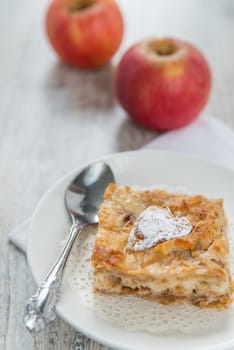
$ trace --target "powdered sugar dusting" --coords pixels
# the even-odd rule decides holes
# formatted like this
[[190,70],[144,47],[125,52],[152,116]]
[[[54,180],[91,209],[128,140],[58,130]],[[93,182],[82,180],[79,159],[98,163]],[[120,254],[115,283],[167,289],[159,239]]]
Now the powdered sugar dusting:
[[170,209],[168,208],[162,208],[155,206],[151,206],[144,210],[141,214],[131,230],[128,241],[127,248],[133,249],[136,251],[143,250],[154,246],[163,241],[185,236],[189,234],[192,230],[192,226],[188,218],[184,217],[174,217]]

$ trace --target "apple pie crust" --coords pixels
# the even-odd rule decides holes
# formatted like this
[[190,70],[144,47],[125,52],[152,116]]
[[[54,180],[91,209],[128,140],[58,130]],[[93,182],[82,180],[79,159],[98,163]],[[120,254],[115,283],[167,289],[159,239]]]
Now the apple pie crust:
[[[99,225],[92,257],[92,262],[94,269],[94,292],[124,295],[132,294],[143,298],[157,301],[163,304],[168,304],[176,302],[184,302],[203,307],[227,307],[232,301],[233,284],[228,263],[227,221],[224,212],[222,199],[209,199],[201,195],[174,194],[163,190],[151,190],[137,191],[128,186],[118,186],[114,184],[110,184],[105,191],[104,200],[99,210]],[[179,229],[177,235],[165,236],[168,238],[153,241],[144,248],[142,241],[146,237],[138,230],[144,213],[151,209],[160,212],[168,211],[168,224],[176,224]],[[180,222],[187,224],[186,230],[181,232]]]

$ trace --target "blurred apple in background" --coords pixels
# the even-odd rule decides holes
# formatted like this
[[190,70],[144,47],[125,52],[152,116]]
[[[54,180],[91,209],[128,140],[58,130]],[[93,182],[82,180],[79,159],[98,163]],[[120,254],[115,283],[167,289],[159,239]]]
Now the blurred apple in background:
[[178,128],[186,125],[196,118],[205,105],[209,96],[211,85],[211,75],[208,63],[205,58],[199,50],[191,44],[177,39],[169,38],[157,38],[146,40],[138,43],[130,48],[123,56],[116,70],[115,81],[117,95],[120,102],[123,107],[134,120],[145,127],[157,130],[168,130]]
[[91,68],[103,65],[108,61],[117,50],[121,42],[123,35],[123,20],[121,12],[118,6],[114,0],[52,0],[48,8],[46,16],[46,29],[49,40],[52,46],[62,60],[72,65],[84,68]]

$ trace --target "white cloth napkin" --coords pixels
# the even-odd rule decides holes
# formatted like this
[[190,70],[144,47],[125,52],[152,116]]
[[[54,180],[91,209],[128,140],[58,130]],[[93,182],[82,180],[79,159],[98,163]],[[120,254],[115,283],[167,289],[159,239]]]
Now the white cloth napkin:
[[29,230],[30,220],[31,219],[27,219],[17,226],[10,232],[8,237],[11,242],[18,248],[24,252],[26,252],[27,244],[27,234]]
[[[216,162],[230,168],[234,169],[234,132],[223,123],[209,116],[202,116],[190,125],[178,130],[168,132],[161,135],[154,140],[143,147],[144,149],[169,150],[193,154]],[[26,250],[26,246],[27,234],[30,222],[30,218],[15,228],[9,235],[9,240],[15,244],[20,249],[25,252]]]

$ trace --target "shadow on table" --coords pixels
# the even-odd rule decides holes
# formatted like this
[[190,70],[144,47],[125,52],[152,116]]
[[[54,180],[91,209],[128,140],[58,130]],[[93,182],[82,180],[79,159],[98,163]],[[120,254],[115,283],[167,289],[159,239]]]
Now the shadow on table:
[[120,126],[118,134],[117,143],[118,151],[122,151],[135,150],[142,147],[143,146],[147,143],[151,141],[159,135],[156,131],[148,130],[141,127],[136,124],[130,119],[126,115],[126,120],[125,118]]
[[45,85],[46,102],[48,106],[54,112],[58,111],[59,113],[63,112],[67,113],[75,111],[83,110],[87,109],[85,108],[107,110],[113,107],[115,101],[113,83],[113,67],[110,63],[100,68],[89,70],[84,70],[69,66],[60,61],[53,65],[48,73]]

